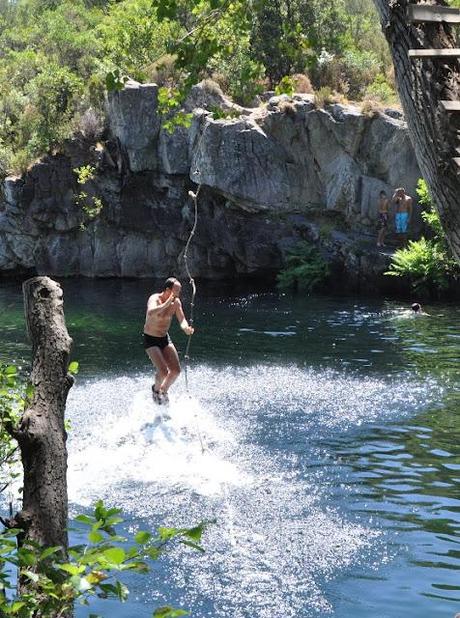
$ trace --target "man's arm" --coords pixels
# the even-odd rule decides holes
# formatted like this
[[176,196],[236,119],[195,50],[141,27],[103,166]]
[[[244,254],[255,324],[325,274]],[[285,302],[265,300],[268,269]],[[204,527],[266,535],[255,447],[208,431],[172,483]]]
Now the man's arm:
[[147,314],[149,317],[157,313],[170,306],[174,300],[175,296],[171,294],[167,300],[163,303],[158,304],[159,294],[155,294],[149,297],[147,308]]
[[189,325],[185,317],[180,299],[177,300],[176,316],[181,328],[186,335],[190,335],[194,333],[194,328]]
[[409,221],[410,221],[412,217],[413,205],[413,201],[411,197],[409,197],[408,203],[408,207]]

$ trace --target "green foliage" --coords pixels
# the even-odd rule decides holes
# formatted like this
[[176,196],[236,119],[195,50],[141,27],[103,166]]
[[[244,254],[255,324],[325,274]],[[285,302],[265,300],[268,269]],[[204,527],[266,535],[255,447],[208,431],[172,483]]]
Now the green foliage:
[[[93,120],[104,116],[104,92],[121,90],[129,78],[142,82],[156,78],[168,94],[160,94],[160,108],[167,130],[173,130],[176,125],[188,126],[190,118],[181,108],[190,86],[211,75],[227,93],[242,105],[253,105],[263,90],[277,84],[277,91],[291,93],[295,73],[309,73],[316,88],[324,86],[351,97],[372,96],[388,102],[391,98],[391,79],[388,73],[389,55],[371,0],[279,0],[270,3],[259,0],[119,0],[19,0],[2,5],[0,12],[0,175],[24,171],[36,158],[56,149],[76,130],[86,139],[94,139],[102,130],[84,114],[91,110]],[[94,125],[92,130],[81,130],[80,123],[88,124]]]
[[329,86],[322,86],[315,94],[315,102],[316,106],[322,108],[326,105],[332,103],[334,100],[334,96],[332,91]]
[[31,385],[24,384],[19,378],[19,372],[17,367],[13,365],[0,364],[0,492],[4,491],[9,485],[13,479],[17,477],[17,469],[18,458],[17,447],[11,436],[11,428],[17,425],[19,419],[24,410],[26,403],[33,395],[33,389]]
[[375,100],[388,104],[396,101],[396,93],[383,74],[379,73],[374,79],[372,83],[366,88],[365,93],[365,97]]
[[420,204],[426,209],[422,214],[422,218],[432,230],[434,238],[428,239],[423,237],[417,241],[409,241],[407,248],[397,250],[392,257],[390,268],[385,274],[391,276],[404,277],[408,279],[413,290],[421,295],[430,296],[438,296],[449,289],[452,284],[460,278],[460,266],[450,255],[440,221],[439,216],[433,206],[433,201],[426,183],[423,179],[419,179],[416,190],[419,197]]
[[74,172],[77,176],[77,183],[84,184],[89,181],[94,179],[96,170],[95,167],[88,164],[89,165],[83,165],[78,168],[74,168]]
[[[127,601],[129,590],[118,577],[125,571],[144,573],[149,571],[149,562],[158,560],[173,540],[203,552],[200,543],[206,523],[190,528],[159,528],[156,534],[145,531],[138,531],[132,540],[118,535],[116,528],[123,521],[118,508],[106,508],[102,501],[98,501],[92,514],[79,515],[74,520],[87,529],[87,543],[71,546],[67,556],[59,546],[45,548],[29,540],[22,540],[18,548],[16,537],[22,532],[17,529],[6,530],[0,535],[0,614],[28,618],[39,615],[43,618],[53,618],[71,611],[76,602],[89,607],[92,598]],[[188,612],[170,607],[156,609],[153,615],[168,618],[187,615]],[[27,591],[16,592],[16,583],[12,577],[11,567],[18,569],[20,577],[29,581]]]
[[[85,191],[81,190],[78,194],[75,195],[75,203],[80,206],[87,219],[90,221],[94,219],[99,215],[103,208],[103,201],[96,195],[90,195]],[[95,178],[96,167],[89,165],[83,165],[73,170],[77,177],[77,184],[85,185]]]
[[289,96],[293,95],[295,91],[295,83],[293,78],[289,76],[284,76],[280,81],[275,88],[275,94],[278,95],[285,94]]
[[280,290],[293,289],[309,293],[323,283],[329,274],[329,268],[327,263],[318,251],[318,249],[308,242],[304,241],[288,252],[284,269],[280,271],[277,277],[277,283]]
[[447,256],[434,240],[426,240],[423,236],[419,241],[409,241],[408,247],[396,251],[393,256],[389,271],[384,274],[393,276],[406,277],[410,280],[411,288],[420,295],[434,295],[438,292],[448,289],[455,262]]

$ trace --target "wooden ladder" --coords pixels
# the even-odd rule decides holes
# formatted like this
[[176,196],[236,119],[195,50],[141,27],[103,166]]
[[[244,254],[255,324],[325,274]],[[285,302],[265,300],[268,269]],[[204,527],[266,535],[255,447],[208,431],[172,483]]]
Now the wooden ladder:
[[[434,23],[460,24],[460,9],[449,7],[436,5],[416,4],[408,4],[408,20],[415,24]],[[430,59],[434,60],[439,59],[451,60],[460,58],[460,49],[456,48],[446,48],[442,49],[409,49],[409,57],[413,59]],[[441,100],[440,103],[444,111],[450,113],[460,113],[460,101],[455,101]],[[452,157],[453,162],[457,167],[460,173],[460,156]],[[458,146],[455,151],[460,155],[460,148]]]

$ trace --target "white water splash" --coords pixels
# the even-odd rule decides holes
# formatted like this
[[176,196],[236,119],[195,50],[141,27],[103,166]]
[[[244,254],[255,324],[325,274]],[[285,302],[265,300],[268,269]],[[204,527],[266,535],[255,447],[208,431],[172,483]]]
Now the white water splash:
[[[148,617],[150,605],[171,602],[171,590],[175,591],[175,602],[190,608],[195,618],[261,618],[306,616],[332,612],[332,605],[324,589],[324,582],[363,559],[371,545],[375,555],[385,560],[384,550],[374,547],[380,531],[354,521],[348,521],[327,504],[327,489],[321,485],[321,475],[299,476],[295,464],[313,437],[356,428],[362,423],[414,412],[436,391],[436,385],[388,381],[292,367],[261,366],[242,369],[195,367],[188,376],[192,390],[199,385],[194,398],[188,398],[181,382],[174,386],[168,421],[154,418],[162,410],[151,402],[149,379],[145,376],[98,380],[73,388],[68,406],[73,426],[69,448],[69,495],[74,505],[88,505],[100,497],[150,525],[187,525],[216,517],[217,523],[208,529],[204,542],[207,552],[202,558],[181,548],[174,550],[166,568],[140,593]],[[290,450],[292,442],[297,445],[296,455]]]

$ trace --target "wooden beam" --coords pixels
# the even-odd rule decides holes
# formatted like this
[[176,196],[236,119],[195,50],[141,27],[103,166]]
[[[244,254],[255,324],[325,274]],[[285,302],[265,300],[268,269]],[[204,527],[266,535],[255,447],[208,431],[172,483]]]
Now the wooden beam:
[[409,50],[409,57],[414,58],[431,58],[435,59],[440,58],[452,59],[456,58],[460,58],[460,49],[456,48],[445,48],[443,49],[413,49]]
[[460,147],[456,147],[455,150],[456,151],[459,156],[460,154]]
[[456,8],[436,5],[414,4],[408,4],[408,19],[414,23],[421,23],[425,22],[436,23],[447,23],[456,24],[460,23],[460,10]]
[[456,164],[459,169],[460,167],[460,157],[454,157],[453,160],[455,164]]
[[441,100],[440,102],[442,106],[446,112],[460,112],[460,101]]

